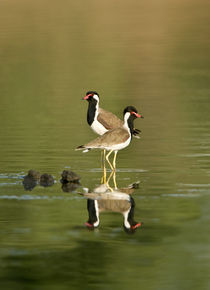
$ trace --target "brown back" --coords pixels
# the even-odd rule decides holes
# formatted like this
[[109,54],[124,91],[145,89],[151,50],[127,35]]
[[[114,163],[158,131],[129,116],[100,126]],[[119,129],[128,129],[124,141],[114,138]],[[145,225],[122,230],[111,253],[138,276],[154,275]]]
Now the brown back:
[[121,127],[120,128],[116,128],[111,130],[107,132],[103,135],[84,145],[87,148],[103,148],[103,147],[115,145],[120,144],[126,141],[130,136],[128,132],[125,128]]
[[97,120],[108,130],[119,127],[123,125],[123,121],[118,118],[117,116],[112,113],[105,110],[101,108],[99,108],[99,113],[97,117]]

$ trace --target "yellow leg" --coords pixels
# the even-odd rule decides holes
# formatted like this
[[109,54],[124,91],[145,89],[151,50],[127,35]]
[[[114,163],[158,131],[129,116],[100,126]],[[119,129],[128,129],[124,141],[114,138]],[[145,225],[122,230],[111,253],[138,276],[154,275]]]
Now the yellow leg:
[[103,161],[105,165],[106,150],[106,149],[104,149],[103,152]]
[[112,150],[111,149],[107,155],[106,154],[106,159],[109,165],[113,172],[114,169],[110,161],[109,162],[109,158],[110,154],[114,151]]
[[105,150],[101,151],[101,165],[102,163],[104,168],[105,158],[106,154],[106,150],[104,149]]
[[116,169],[116,158],[118,151],[115,151],[114,154],[113,163],[113,167],[115,171]]

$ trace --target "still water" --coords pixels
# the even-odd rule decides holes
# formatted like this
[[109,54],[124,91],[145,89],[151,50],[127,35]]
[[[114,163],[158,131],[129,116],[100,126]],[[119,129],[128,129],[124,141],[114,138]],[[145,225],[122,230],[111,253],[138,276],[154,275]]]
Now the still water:
[[[209,229],[210,215],[210,64],[209,13],[210,5],[208,1],[154,1],[75,1],[16,1],[0,1],[0,244],[0,289],[152,289],[156,290],[171,289],[210,289],[210,233]],[[134,182],[139,182],[139,186],[132,195],[135,202],[135,221],[144,223],[132,235],[124,231],[122,214],[114,212],[101,214],[99,228],[93,231],[88,230],[84,224],[88,219],[87,198],[80,194],[86,187],[91,191],[100,184],[102,172],[100,165],[100,152],[94,151],[87,153],[75,152],[74,148],[96,137],[86,123],[87,102],[81,100],[87,90],[96,90],[100,95],[102,108],[112,111],[120,117],[125,106],[134,105],[144,116],[144,120],[136,120],[135,126],[141,130],[141,140],[133,139],[130,146],[118,153],[116,181],[119,188],[125,187]],[[31,168],[52,175],[56,181],[52,187],[36,186],[30,191],[23,188],[23,178]],[[81,185],[72,192],[64,192],[60,179],[63,170],[72,170],[81,176]]]

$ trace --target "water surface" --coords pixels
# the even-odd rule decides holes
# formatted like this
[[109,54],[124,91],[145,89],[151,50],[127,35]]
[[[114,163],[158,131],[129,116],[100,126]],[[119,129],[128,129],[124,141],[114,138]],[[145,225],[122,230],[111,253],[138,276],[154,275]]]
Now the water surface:
[[[87,2],[51,1],[8,1],[0,2],[0,213],[0,289],[129,289],[166,289],[210,289],[210,235],[209,231],[210,183],[210,133],[209,96],[210,92],[209,21],[209,1],[134,1],[107,1],[103,3],[93,0]],[[74,148],[96,137],[86,123],[87,103],[81,100],[87,90],[96,90],[100,94],[102,107],[115,113],[120,117],[125,106],[133,105],[145,116],[144,120],[136,120],[136,127],[142,130],[141,140],[134,139],[129,147],[118,154],[117,187],[124,187],[133,182],[140,181],[139,188],[132,194],[135,201],[135,219],[144,223],[143,227],[137,229],[133,235],[124,232],[122,215],[118,213],[103,213],[99,229],[90,232],[84,225],[88,217],[86,198],[78,194],[85,187],[91,190],[101,183],[100,152],[76,153]],[[30,191],[23,188],[23,178],[31,168],[54,175],[56,183],[50,187],[36,186]],[[81,176],[81,185],[73,192],[63,191],[60,180],[63,169],[73,170]]]

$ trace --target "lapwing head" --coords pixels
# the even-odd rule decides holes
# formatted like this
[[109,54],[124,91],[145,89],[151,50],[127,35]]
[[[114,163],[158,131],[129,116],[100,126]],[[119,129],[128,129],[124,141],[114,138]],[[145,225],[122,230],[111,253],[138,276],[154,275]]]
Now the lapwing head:
[[126,113],[129,117],[131,116],[134,118],[132,119],[141,118],[145,118],[140,114],[138,114],[138,112],[136,108],[132,106],[127,106],[124,110],[123,114],[125,117]]
[[137,112],[136,108],[132,106],[127,106],[124,110],[123,115],[124,113],[124,122],[128,122],[129,126],[131,130],[132,132],[133,130],[133,121],[137,118],[143,118],[143,116]]
[[99,103],[99,94],[97,92],[93,91],[88,91],[85,96],[86,97],[81,98],[84,100],[88,100],[86,101],[91,102],[93,101]]

